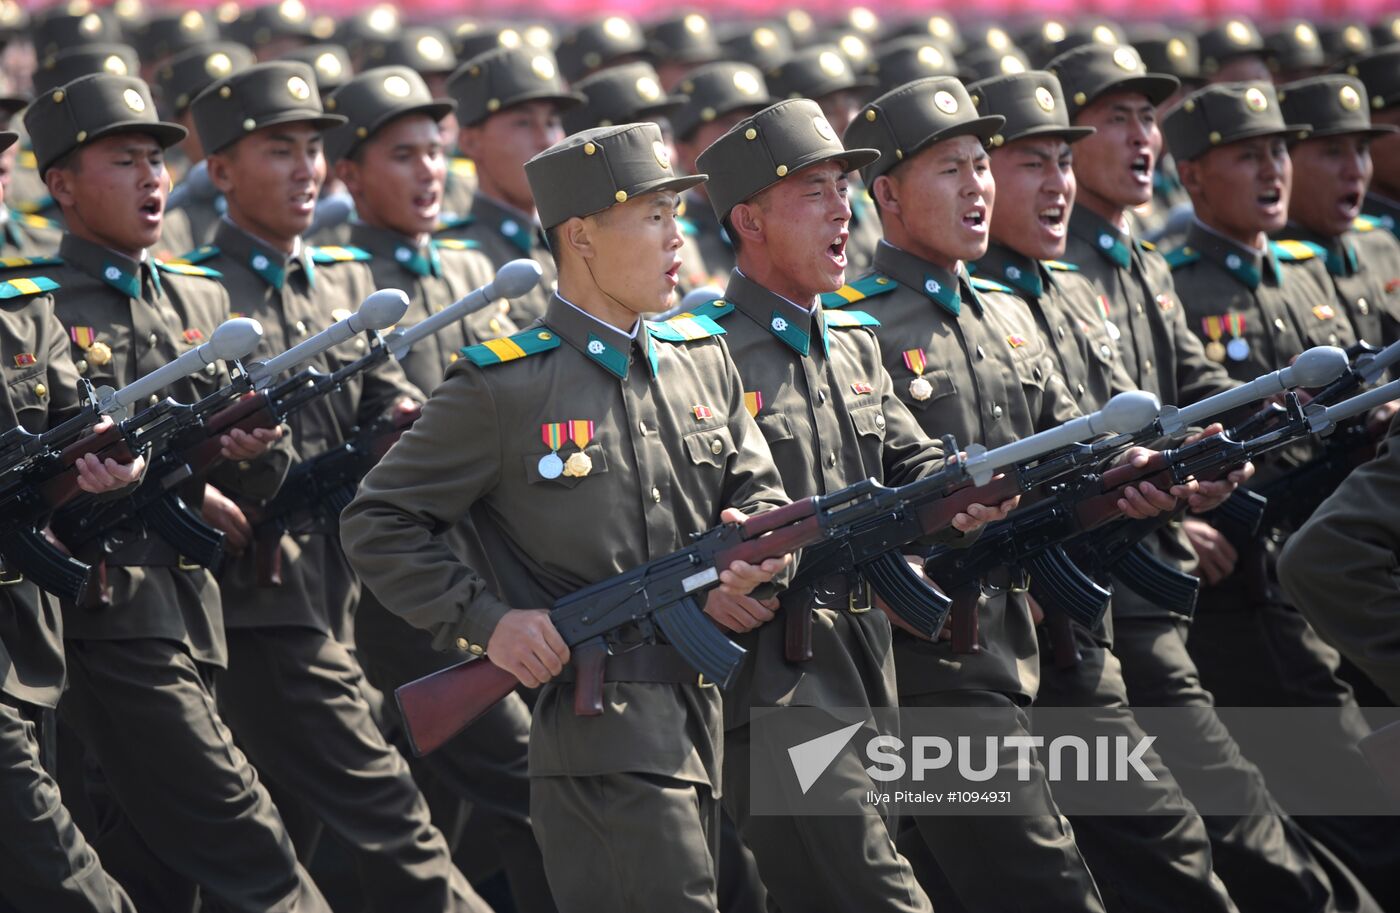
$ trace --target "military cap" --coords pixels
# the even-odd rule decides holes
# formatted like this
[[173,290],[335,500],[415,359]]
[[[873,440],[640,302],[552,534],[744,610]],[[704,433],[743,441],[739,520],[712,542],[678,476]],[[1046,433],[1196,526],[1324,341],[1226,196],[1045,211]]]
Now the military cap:
[[25,96],[13,95],[11,96],[0,96],[0,114],[7,118],[12,116],[25,108],[29,103],[30,99]]
[[157,14],[142,25],[136,32],[135,45],[143,57],[149,60],[166,58],[193,47],[218,41],[220,36],[217,22],[213,18],[198,10],[191,9],[181,12],[173,11]]
[[570,82],[575,81],[603,67],[646,52],[646,40],[640,27],[630,16],[610,15],[603,18],[583,23],[561,41],[556,50],[560,70]]
[[177,115],[183,113],[200,93],[218,80],[253,65],[256,61],[251,51],[242,45],[230,42],[219,42],[185,50],[172,58],[155,73],[156,83],[164,100]]
[[645,33],[647,52],[653,60],[692,64],[706,63],[721,58],[722,51],[706,17],[699,12],[691,11],[671,16],[656,22],[646,28]]
[[562,118],[565,131],[569,134],[597,127],[607,127],[619,124],[653,121],[678,109],[687,100],[682,96],[666,95],[661,88],[657,72],[650,63],[639,61],[607,68],[578,82],[573,88],[585,97],[584,103],[566,112]]
[[790,31],[781,23],[765,22],[740,26],[721,37],[721,45],[726,59],[751,65],[765,71],[777,65],[793,53],[795,47]]
[[354,68],[347,47],[332,43],[317,43],[294,48],[282,55],[281,59],[287,61],[296,61],[309,65],[315,73],[317,88],[323,96],[345,84],[354,74]]
[[887,92],[915,79],[939,76],[957,76],[957,67],[951,51],[935,39],[918,36],[907,36],[886,41],[876,49],[875,72],[880,93]]
[[787,10],[779,21],[789,37],[794,48],[801,48],[820,41],[821,35],[812,16],[804,9],[800,7],[794,7]]
[[838,162],[845,171],[859,170],[880,158],[879,150],[871,148],[846,148],[814,100],[802,98],[780,101],[741,121],[698,156],[697,167],[713,176],[706,189],[716,216],[723,222],[733,208],[786,177],[810,166],[825,162]]
[[0,41],[7,41],[19,35],[27,33],[30,27],[30,21],[28,13],[16,0],[0,0]]
[[533,101],[552,101],[562,110],[581,104],[584,97],[568,90],[559,75],[554,57],[548,51],[500,48],[479,55],[465,62],[448,80],[448,91],[458,105],[457,114],[459,123],[465,126],[477,124],[493,114],[518,104]]
[[719,62],[698,67],[686,76],[678,88],[686,97],[686,102],[669,117],[677,137],[684,139],[690,136],[702,125],[730,113],[741,110],[759,110],[773,103],[765,79],[756,67],[743,63]]
[[1393,45],[1356,59],[1347,65],[1346,72],[1358,78],[1366,86],[1371,110],[1382,110],[1400,105],[1400,45]]
[[1136,50],[1127,44],[1114,47],[1094,44],[1079,47],[1054,58],[1046,69],[1059,80],[1069,105],[1069,115],[1072,121],[1083,108],[1104,94],[1122,91],[1144,94],[1153,105],[1162,102],[1176,91],[1180,84],[1174,76],[1148,72]]
[[903,37],[932,38],[955,55],[965,49],[965,44],[955,21],[945,14],[935,14],[930,16],[908,20],[900,24],[895,30],[896,35]]
[[148,85],[136,77],[102,74],[91,74],[40,94],[29,106],[23,119],[32,144],[41,178],[51,165],[78,147],[119,132],[138,132],[151,136],[164,148],[182,141],[188,133],[182,126],[159,121]]
[[967,50],[972,51],[982,48],[989,48],[995,51],[1005,52],[1017,48],[1012,36],[1002,27],[995,25],[986,25],[977,28],[971,29],[964,33]]
[[256,130],[268,126],[306,122],[318,130],[326,130],[345,122],[344,117],[324,113],[312,67],[297,61],[273,61],[252,66],[214,83],[192,102],[191,108],[199,138],[207,152],[216,154]]
[[35,15],[31,24],[32,38],[36,54],[41,58],[55,54],[62,50],[88,44],[101,43],[105,44],[120,43],[122,38],[120,31],[116,24],[85,3],[73,3],[66,6],[53,7]]
[[1095,132],[1094,128],[1071,126],[1061,87],[1057,79],[1046,71],[1031,71],[1026,73],[991,78],[973,83],[967,89],[974,107],[981,116],[1002,116],[1006,122],[989,139],[989,144],[995,147],[1031,136],[1059,136],[1072,143]]
[[1330,22],[1318,25],[1318,37],[1329,62],[1335,63],[1344,62],[1374,50],[1371,33],[1363,22]]
[[344,47],[353,55],[360,55],[369,44],[390,39],[400,32],[401,22],[398,8],[388,3],[379,3],[360,11],[342,20],[334,33],[334,41]]
[[542,24],[489,26],[473,20],[463,20],[456,23],[449,31],[449,36],[458,59],[464,61],[490,50],[504,48],[547,51],[552,54],[555,43],[555,36],[549,28]]
[[1196,159],[1213,148],[1244,140],[1278,135],[1290,140],[1303,138],[1311,128],[1308,124],[1286,124],[1273,85],[1266,82],[1247,83],[1226,83],[1209,86],[1187,96],[1165,116],[1162,129],[1171,152],[1178,160],[1187,161]]
[[878,40],[883,30],[883,25],[878,14],[867,6],[856,5],[848,10],[842,20],[842,30],[850,30],[871,41]]
[[839,91],[863,88],[872,88],[878,83],[874,79],[857,75],[847,57],[833,44],[817,44],[797,51],[783,63],[768,72],[766,79],[770,92],[777,98],[816,98]]
[[313,28],[313,20],[302,0],[281,0],[276,3],[271,3],[243,11],[236,21],[226,27],[227,36],[256,49],[264,46],[279,38],[299,38],[311,41],[320,37]]
[[1268,48],[1254,23],[1242,17],[1233,17],[1216,24],[1199,35],[1198,40],[1202,72],[1208,76],[1213,74],[1225,63],[1233,58],[1245,55],[1259,55],[1267,60],[1273,52]]
[[103,43],[82,45],[66,49],[44,58],[33,73],[33,83],[36,94],[55,88],[82,76],[98,73],[122,76],[139,74],[140,62],[136,50],[128,45]]
[[18,133],[11,131],[0,131],[0,153],[6,150],[18,140]]
[[366,66],[405,66],[425,75],[451,73],[457,69],[459,63],[447,34],[437,28],[425,27],[404,28],[397,36],[369,43],[365,47]]
[[987,143],[1004,125],[1006,119],[998,114],[983,116],[979,114],[963,84],[952,77],[936,77],[913,81],[879,97],[865,106],[846,130],[845,139],[848,144],[876,148],[881,155],[861,171],[867,188],[878,177],[932,144],[959,136],[972,135]]
[[637,123],[589,129],[572,135],[529,160],[524,167],[535,200],[542,228],[550,229],[571,218],[588,216],[647,193],[664,190],[681,192],[706,180],[705,174],[680,176],[674,172],[659,127],[653,123]]
[[1010,75],[1029,71],[1031,67],[1028,57],[1018,48],[1013,47],[1003,50],[998,50],[984,46],[979,46],[956,57],[960,78],[967,82],[1002,75]]
[[1371,28],[1373,48],[1380,49],[1400,42],[1400,13],[1393,13],[1381,17]]
[[[813,47],[822,44],[834,44],[839,51],[847,60],[854,73],[863,75],[867,80],[865,87],[873,88],[876,83],[872,76],[875,69],[875,58],[873,49],[864,35],[850,31],[831,33],[827,41],[799,49],[798,54],[805,53]],[[780,68],[788,62],[784,61],[778,66]]]
[[1132,42],[1148,71],[1173,76],[1184,84],[1201,81],[1199,48],[1195,34],[1182,30],[1170,31],[1158,30],[1137,35]]
[[408,114],[424,114],[438,122],[457,107],[451,99],[433,98],[420,73],[406,66],[387,66],[367,70],[350,79],[325,99],[325,109],[346,118],[345,122],[327,131],[325,135],[325,150],[328,160],[334,162],[352,155],[361,144],[390,122]]
[[1283,21],[1263,39],[1270,54],[1269,64],[1271,71],[1287,73],[1323,67],[1326,63],[1326,56],[1315,26],[1306,19],[1289,19]]
[[1283,119],[1290,122],[1311,124],[1310,137],[1319,137],[1358,134],[1378,136],[1400,131],[1396,126],[1372,124],[1365,85],[1355,77],[1338,74],[1317,76],[1279,86],[1277,91]]
[[1066,25],[1056,20],[1049,20],[1036,33],[1019,43],[1034,67],[1044,67],[1052,58],[1075,48],[1093,44],[1103,45],[1111,48],[1126,43],[1126,38],[1121,29],[1115,25],[1105,22],[1094,23],[1086,22]]

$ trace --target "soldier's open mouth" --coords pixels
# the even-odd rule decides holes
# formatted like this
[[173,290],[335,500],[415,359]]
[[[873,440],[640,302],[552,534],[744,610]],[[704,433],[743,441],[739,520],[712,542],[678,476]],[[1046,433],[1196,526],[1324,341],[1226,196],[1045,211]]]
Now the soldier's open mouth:
[[978,207],[964,214],[962,220],[964,225],[975,230],[983,230],[985,226],[985,208]]
[[1145,180],[1150,179],[1153,164],[1151,155],[1147,153],[1141,153],[1133,159],[1129,166],[1139,180]]
[[847,237],[843,235],[830,245],[829,244],[828,250],[832,258],[843,264],[845,263],[844,251],[847,241]]
[[1052,228],[1058,228],[1064,223],[1064,207],[1060,206],[1053,206],[1042,210],[1037,214],[1042,225]]
[[1257,199],[1261,206],[1272,206],[1278,204],[1281,199],[1281,190],[1277,189],[1273,189],[1260,194]]
[[1359,215],[1362,201],[1362,194],[1358,193],[1347,193],[1340,197],[1338,204],[1338,208],[1345,214],[1353,217]]

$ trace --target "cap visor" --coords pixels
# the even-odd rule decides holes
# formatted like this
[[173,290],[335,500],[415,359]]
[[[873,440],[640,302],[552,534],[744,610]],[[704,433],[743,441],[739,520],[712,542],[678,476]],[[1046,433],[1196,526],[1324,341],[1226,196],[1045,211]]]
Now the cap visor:
[[258,120],[254,129],[261,129],[267,127],[295,123],[308,123],[317,131],[324,131],[346,124],[349,120],[341,115],[325,114],[314,114],[304,112],[289,112],[277,115],[266,120]]
[[686,175],[663,179],[652,182],[644,183],[629,193],[629,198],[634,198],[647,193],[666,190],[681,193],[708,180],[708,173],[698,175]]
[[90,133],[85,142],[90,143],[104,137],[123,132],[138,133],[154,137],[162,148],[168,148],[177,144],[187,138],[188,132],[184,127],[173,123],[141,121],[125,121],[108,125],[99,130]]
[[18,134],[10,131],[0,131],[0,152],[4,151],[18,141]]
[[1142,76],[1131,77],[1109,84],[1094,96],[1095,100],[1111,92],[1136,92],[1145,95],[1152,104],[1159,104],[1177,91],[1181,84],[1176,77],[1163,74],[1149,74]]
[[1066,127],[1055,125],[1042,125],[1030,128],[1022,132],[1014,135],[1005,135],[1005,142],[1010,143],[1021,139],[1033,137],[1062,137],[1068,143],[1072,144],[1095,133],[1095,128],[1087,127]]
[[1367,128],[1359,128],[1355,126],[1318,129],[1314,129],[1305,137],[1298,138],[1303,139],[1356,135],[1377,138],[1400,132],[1400,127],[1386,124],[1374,124]]

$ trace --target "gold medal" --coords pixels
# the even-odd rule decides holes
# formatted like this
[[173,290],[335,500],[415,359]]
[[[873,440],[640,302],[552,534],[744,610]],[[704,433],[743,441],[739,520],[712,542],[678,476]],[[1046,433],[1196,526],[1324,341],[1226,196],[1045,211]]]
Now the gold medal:
[[580,451],[571,455],[565,463],[563,473],[566,477],[581,478],[589,474],[592,468],[592,459],[585,453]]
[[909,392],[912,398],[918,401],[925,401],[931,397],[933,390],[931,383],[924,376],[917,376],[909,383]]
[[1226,357],[1226,347],[1219,340],[1214,340],[1205,345],[1205,354],[1207,358],[1218,363],[1223,363]]
[[108,364],[112,359],[112,351],[108,345],[99,341],[94,343],[86,349],[87,360],[91,366],[99,367]]

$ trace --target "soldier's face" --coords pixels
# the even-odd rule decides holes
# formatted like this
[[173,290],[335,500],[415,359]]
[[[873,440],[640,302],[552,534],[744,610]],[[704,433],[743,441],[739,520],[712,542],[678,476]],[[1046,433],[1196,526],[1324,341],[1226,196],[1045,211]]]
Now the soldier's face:
[[1353,220],[1361,213],[1364,196],[1372,174],[1372,161],[1369,137],[1359,134],[1314,138],[1297,143],[1289,149],[1296,189],[1289,203],[1288,214],[1290,219],[1327,236],[1341,235],[1351,228]]
[[1075,126],[1095,127],[1097,132],[1076,143],[1074,151],[1076,176],[1081,200],[1100,213],[1141,205],[1151,200],[1153,173],[1162,145],[1156,110],[1146,96],[1137,93],[1115,92],[1101,97],[1082,110],[1075,120]]
[[1251,54],[1247,54],[1232,58],[1224,62],[1210,79],[1211,83],[1220,83],[1245,81],[1254,82],[1271,82],[1273,76],[1262,56]]
[[886,217],[887,237],[891,235],[890,221],[898,222],[891,242],[937,265],[950,268],[959,261],[975,260],[986,254],[996,189],[988,155],[977,137],[963,136],[935,143],[875,181],[874,191],[882,209],[895,218]]
[[657,191],[630,199],[588,219],[592,255],[588,266],[600,288],[636,315],[654,313],[668,308],[680,274],[682,238],[676,216],[680,197],[672,191]]
[[528,212],[534,209],[533,197],[524,170],[524,163],[562,139],[564,135],[557,106],[553,102],[534,101],[516,105],[492,115],[479,124],[463,128],[460,132],[459,144],[463,155],[475,162],[480,188],[488,195]]
[[227,198],[230,215],[236,223],[256,235],[272,242],[290,243],[311,225],[318,193],[327,174],[321,134],[306,122],[262,127],[239,140],[230,150],[210,156],[210,177]]
[[992,172],[1000,199],[991,223],[990,235],[992,239],[1024,255],[1037,259],[1056,259],[1064,254],[1067,238],[1067,221],[1075,196],[1075,184],[1071,148],[1067,142],[1057,137],[1032,137],[1015,141],[992,152],[990,156]]
[[159,240],[166,194],[167,182],[163,150],[153,138],[139,134],[114,134],[95,141],[80,149],[75,169],[50,169],[47,178],[49,189],[62,208],[69,229],[80,236],[134,258]]
[[[742,266],[751,250],[764,259],[765,285],[799,303],[809,302],[814,296],[839,289],[845,282],[846,248],[851,211],[849,204],[849,179],[839,163],[827,162],[806,167],[786,177],[731,213],[730,222],[745,238],[739,257]],[[762,243],[761,255],[750,242]]]
[[826,118],[838,135],[844,134],[863,104],[865,96],[861,91],[850,89],[827,94],[817,100]]
[[348,162],[338,172],[355,199],[357,214],[368,224],[389,228],[406,235],[417,235],[433,231],[440,214],[447,169],[447,162],[438,123],[425,115],[413,115],[396,120],[383,128],[364,144],[358,162]]
[[1277,231],[1286,224],[1292,173],[1289,153],[1282,137],[1262,137],[1240,141],[1212,149],[1192,162],[1178,163],[1180,176],[1192,199],[1197,215],[1202,221],[1226,235],[1242,242],[1253,243],[1258,234]]

